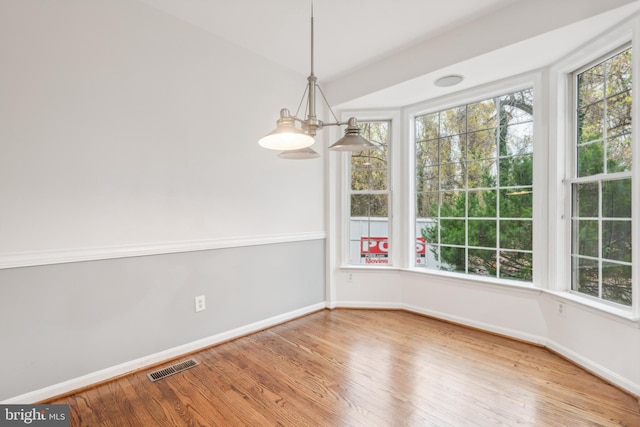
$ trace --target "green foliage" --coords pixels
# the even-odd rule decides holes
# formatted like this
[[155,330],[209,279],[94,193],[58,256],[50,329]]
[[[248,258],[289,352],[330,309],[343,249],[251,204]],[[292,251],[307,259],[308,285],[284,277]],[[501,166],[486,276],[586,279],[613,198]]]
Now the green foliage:
[[[422,135],[433,140],[418,141],[416,185],[419,190],[437,191],[438,197],[426,197],[424,192],[417,197],[418,211],[438,220],[422,228],[421,234],[444,270],[505,277],[522,280],[531,280],[532,274],[532,242],[531,218],[532,214],[532,148],[531,125],[533,109],[532,91],[528,90],[426,116],[421,122]],[[498,227],[498,211],[501,218],[524,219],[519,222],[506,221]],[[436,127],[436,118],[440,123]]]
[[385,121],[360,122],[361,134],[376,145],[378,149],[353,153],[351,157],[351,190],[356,193],[351,195],[351,216],[374,217],[388,217],[388,194],[376,194],[371,192],[385,192],[388,188],[388,150],[390,131],[390,122]]
[[[602,282],[602,298],[628,306],[631,301],[631,279],[632,245],[631,234],[632,230],[631,215],[632,199],[631,178],[613,180],[605,180],[600,183],[596,182],[574,184],[573,188],[575,209],[573,222],[573,233],[577,238],[577,243],[572,252],[577,263],[578,275],[574,288],[580,292],[599,297],[599,283]],[[601,268],[598,264],[598,257],[603,260]]]
[[586,145],[578,146],[577,161],[578,177],[590,176],[604,173],[604,155],[603,142],[595,142]]
[[630,177],[620,176],[609,178],[607,174],[631,171],[632,148],[631,139],[632,104],[631,89],[631,48],[581,73],[578,77],[578,116],[577,177],[593,177],[591,181],[572,185],[573,200],[572,227],[575,238],[572,250],[573,266],[576,278],[572,286],[575,291],[630,307],[632,294],[631,266],[632,260],[631,233],[632,190]]

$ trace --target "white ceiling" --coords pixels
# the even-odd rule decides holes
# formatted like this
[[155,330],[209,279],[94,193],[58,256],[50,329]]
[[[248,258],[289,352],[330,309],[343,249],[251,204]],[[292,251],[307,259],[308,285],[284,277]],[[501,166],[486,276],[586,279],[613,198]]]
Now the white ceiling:
[[[363,66],[388,54],[394,50],[420,41],[446,29],[454,27],[518,0],[314,0],[315,52],[315,74],[326,81]],[[308,75],[310,63],[310,30],[311,0],[140,0],[150,5],[180,18],[300,73]]]
[[[474,85],[516,73],[524,66],[530,69],[546,65],[612,24],[621,20],[640,9],[640,1],[624,0],[345,0],[313,0],[315,31],[315,72],[321,83],[348,81],[361,72],[365,73],[394,55],[447,37],[452,39],[469,27],[482,22],[491,23],[495,16],[507,17],[506,30],[500,36],[507,40],[518,26],[535,28],[531,20],[542,20],[539,33],[527,29],[502,48],[476,54],[470,51],[469,57],[446,64],[440,61],[437,69],[424,68],[423,76],[411,76],[406,84],[386,84],[385,90],[375,92],[372,97],[361,97],[349,106],[362,108],[384,97],[388,104],[412,102],[411,96],[417,84],[423,89],[427,78],[433,96],[462,88],[442,89],[433,87],[432,80],[448,72],[466,75],[464,86]],[[310,67],[310,30],[311,0],[139,0],[144,3],[175,16],[303,75],[308,75]],[[494,42],[500,28],[489,28],[478,33],[473,43],[482,47],[484,37],[488,45]],[[492,66],[509,54],[509,67]]]

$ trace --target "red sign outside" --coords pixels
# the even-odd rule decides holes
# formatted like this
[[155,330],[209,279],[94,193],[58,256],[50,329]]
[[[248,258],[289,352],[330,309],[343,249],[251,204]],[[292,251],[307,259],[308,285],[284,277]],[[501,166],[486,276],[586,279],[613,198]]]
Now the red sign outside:
[[[387,237],[361,237],[360,250],[361,259],[364,259],[364,263],[369,264],[388,264],[388,252],[389,246]],[[424,238],[418,237],[420,238],[416,238],[416,264],[424,264],[424,260],[426,255],[426,246]]]

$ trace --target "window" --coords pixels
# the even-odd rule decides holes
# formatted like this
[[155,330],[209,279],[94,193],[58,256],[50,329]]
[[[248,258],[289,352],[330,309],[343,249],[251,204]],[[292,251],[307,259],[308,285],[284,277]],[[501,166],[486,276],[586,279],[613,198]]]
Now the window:
[[625,48],[604,60],[574,74],[576,93],[576,107],[574,157],[574,170],[571,184],[572,215],[571,219],[572,239],[571,249],[572,273],[572,290],[605,301],[628,306],[632,305],[632,241],[631,236],[632,220],[632,181],[631,177],[632,147],[631,121],[632,105],[631,83],[632,77],[631,48]]
[[417,250],[417,265],[431,269],[532,282],[533,261],[532,232],[533,169],[533,91],[528,89],[481,101],[415,117],[413,122],[415,135],[416,236],[423,241],[426,248],[422,254]]
[[391,121],[369,121],[360,123],[361,135],[378,146],[378,149],[351,153],[350,186],[350,248],[349,263],[354,265],[361,264],[389,264],[389,177],[388,164]]

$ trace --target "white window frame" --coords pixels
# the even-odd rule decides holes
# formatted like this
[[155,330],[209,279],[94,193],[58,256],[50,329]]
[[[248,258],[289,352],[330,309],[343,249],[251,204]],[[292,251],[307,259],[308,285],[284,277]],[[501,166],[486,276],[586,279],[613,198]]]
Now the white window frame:
[[339,256],[341,268],[380,269],[398,269],[400,262],[400,246],[399,242],[402,238],[399,221],[399,208],[398,191],[394,191],[400,181],[399,172],[400,168],[396,164],[403,154],[397,152],[401,138],[400,110],[377,110],[373,111],[345,110],[340,113],[341,120],[345,120],[350,117],[357,117],[360,123],[375,121],[388,121],[390,125],[387,169],[389,202],[388,215],[389,264],[373,264],[367,265],[351,264],[349,259],[350,227],[351,163],[351,153],[346,153],[340,159],[340,182],[342,183],[340,191],[340,229],[339,238],[341,242]]
[[[571,74],[571,96],[572,102],[571,106],[572,114],[572,147],[568,162],[570,165],[568,177],[566,180],[566,190],[571,203],[574,202],[572,186],[575,184],[588,183],[599,183],[621,179],[627,179],[632,176],[632,172],[620,172],[603,174],[598,176],[592,176],[578,177],[577,168],[577,157],[576,150],[578,137],[577,132],[578,123],[577,108],[578,93],[577,80],[577,76],[586,71],[631,48],[631,43],[629,42],[609,52],[604,56],[585,64]],[[571,241],[568,248],[570,253],[570,262],[567,267],[570,272],[569,292],[573,293],[581,297],[588,298],[600,303],[609,304],[615,307],[626,309],[623,305],[610,302],[598,297],[594,297],[577,291],[572,288],[576,279],[571,256],[572,252],[572,247],[576,240],[576,236],[573,232],[573,205],[570,211],[567,211],[568,226],[571,230]],[[599,216],[599,222],[603,220],[601,213]],[[598,260],[602,263],[602,258],[598,255]],[[632,255],[635,246],[632,243]],[[632,200],[634,193],[632,189]],[[633,218],[632,220],[632,231],[633,229]]]
[[549,73],[549,89],[551,106],[549,143],[550,149],[550,179],[549,191],[550,205],[549,216],[550,234],[548,282],[548,290],[560,296],[592,308],[631,320],[638,319],[640,315],[640,300],[638,279],[640,271],[638,252],[640,245],[640,198],[636,195],[640,180],[640,155],[639,138],[640,120],[633,120],[632,125],[632,185],[634,198],[632,204],[632,305],[628,309],[572,290],[572,271],[571,256],[572,226],[571,222],[572,208],[571,186],[574,181],[575,144],[576,138],[575,86],[574,73],[587,68],[602,59],[606,59],[626,45],[630,44],[634,51],[632,57],[633,77],[632,88],[633,98],[632,105],[633,117],[637,118],[638,106],[639,81],[640,61],[637,48],[640,31],[640,19],[633,18],[597,38],[586,43],[567,57],[552,66]]
[[415,212],[415,180],[414,176],[415,166],[415,130],[412,124],[417,116],[428,114],[484,100],[525,89],[532,89],[534,97],[533,146],[533,188],[545,188],[547,175],[546,146],[542,137],[542,121],[538,117],[543,117],[546,113],[542,100],[542,74],[538,72],[534,72],[495,82],[448,96],[435,99],[415,105],[405,110],[406,122],[410,132],[408,145],[410,164],[408,168],[411,175],[410,179],[408,211],[410,215],[410,230],[406,233],[409,239],[407,249],[411,258],[405,258],[405,264],[413,271],[428,275],[462,278],[468,281],[523,287],[541,287],[546,269],[545,249],[547,242],[547,235],[538,230],[544,230],[546,223],[545,212],[547,203],[545,198],[544,191],[533,191],[533,235],[539,237],[533,239],[532,245],[534,270],[532,282],[527,282],[508,279],[428,269],[414,266],[414,246],[409,249],[410,242],[415,242],[416,237],[415,226],[416,217]]

